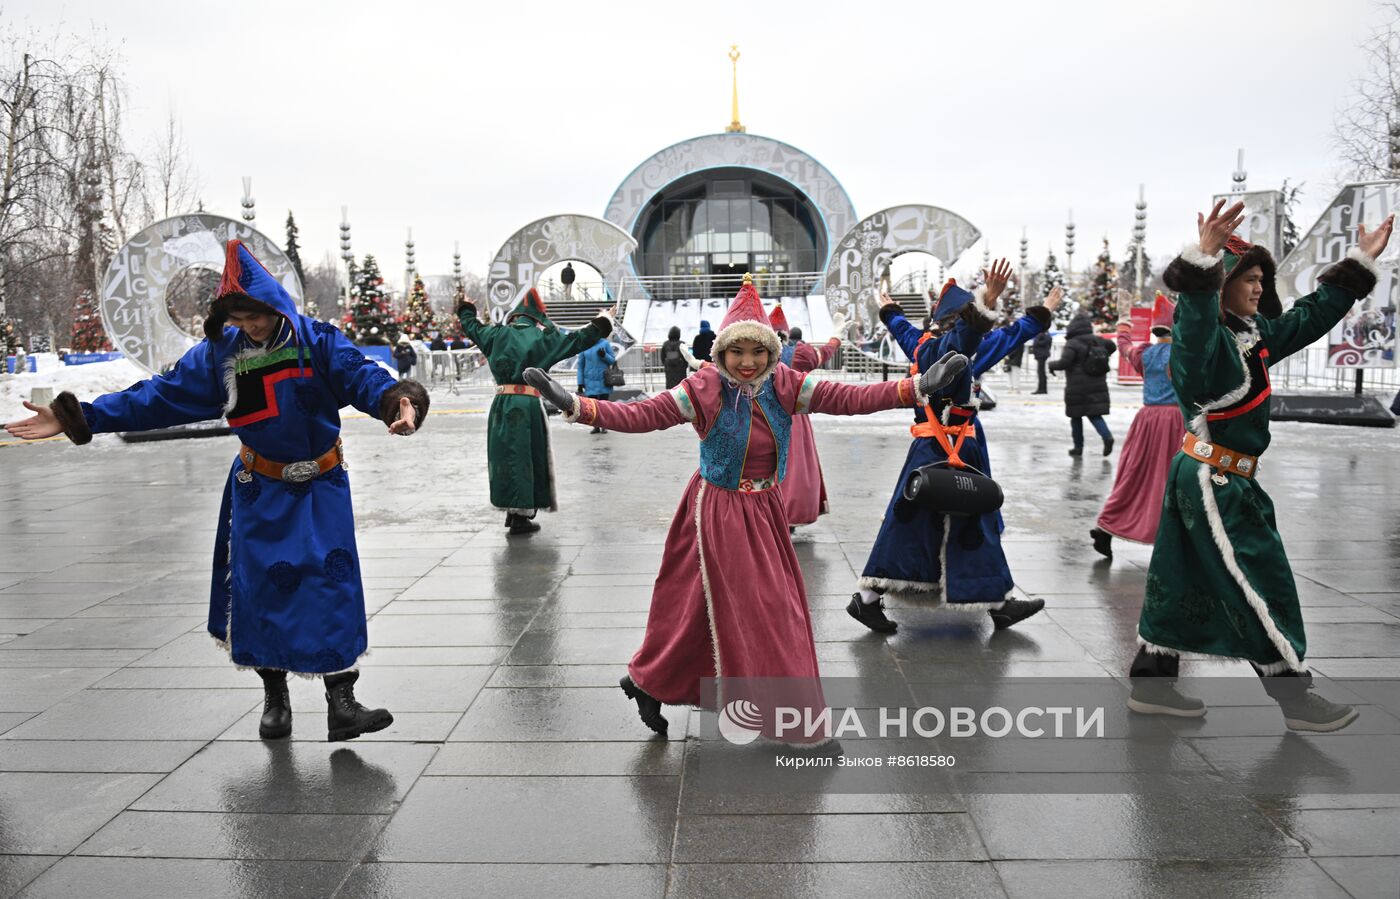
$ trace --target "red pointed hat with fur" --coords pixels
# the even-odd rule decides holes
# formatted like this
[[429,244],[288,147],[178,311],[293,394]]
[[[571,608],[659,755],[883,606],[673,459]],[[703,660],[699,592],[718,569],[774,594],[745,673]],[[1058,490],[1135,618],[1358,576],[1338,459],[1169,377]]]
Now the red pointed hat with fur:
[[1175,304],[1163,294],[1157,293],[1152,307],[1151,330],[1162,337],[1171,332],[1174,320]]
[[746,274],[742,286],[725,315],[715,341],[712,351],[716,366],[724,376],[734,379],[726,367],[725,350],[737,341],[750,340],[765,347],[769,354],[769,365],[753,382],[760,383],[770,374],[779,362],[781,344],[758,295],[750,275]]
[[790,327],[780,303],[774,307],[769,316],[770,326],[777,332],[786,332],[790,331]]

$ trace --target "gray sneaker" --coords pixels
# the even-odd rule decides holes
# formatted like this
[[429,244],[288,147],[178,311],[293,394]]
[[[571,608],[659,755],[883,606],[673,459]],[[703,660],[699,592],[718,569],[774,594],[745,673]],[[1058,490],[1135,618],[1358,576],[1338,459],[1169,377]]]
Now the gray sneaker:
[[1332,703],[1316,693],[1307,690],[1296,697],[1278,701],[1288,728],[1295,731],[1318,732],[1330,732],[1342,729],[1351,723],[1359,716],[1359,712],[1351,706]]
[[1203,701],[1180,693],[1170,679],[1157,677],[1141,677],[1133,679],[1131,692],[1127,703],[1129,710],[1139,714],[1150,715],[1163,715],[1179,717],[1203,717],[1206,713],[1206,706]]

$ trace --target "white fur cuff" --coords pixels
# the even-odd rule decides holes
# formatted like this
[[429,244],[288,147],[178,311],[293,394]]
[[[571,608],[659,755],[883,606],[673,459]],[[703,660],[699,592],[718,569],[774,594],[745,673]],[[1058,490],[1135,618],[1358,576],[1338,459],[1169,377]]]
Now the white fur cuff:
[[986,287],[984,285],[975,289],[973,302],[969,305],[982,321],[991,324],[995,324],[997,306],[995,304],[990,308],[985,305],[984,301],[986,294]]
[[1354,260],[1361,264],[1379,281],[1381,273],[1377,260],[1364,251],[1360,246],[1353,246],[1348,250],[1346,258]]
[[580,417],[581,409],[581,403],[579,397],[572,394],[569,398],[571,402],[571,409],[560,409],[564,420],[569,423],[576,423]]
[[1223,249],[1213,256],[1205,253],[1200,247],[1198,243],[1188,243],[1181,251],[1180,258],[1193,266],[1205,270],[1210,270],[1223,261]]

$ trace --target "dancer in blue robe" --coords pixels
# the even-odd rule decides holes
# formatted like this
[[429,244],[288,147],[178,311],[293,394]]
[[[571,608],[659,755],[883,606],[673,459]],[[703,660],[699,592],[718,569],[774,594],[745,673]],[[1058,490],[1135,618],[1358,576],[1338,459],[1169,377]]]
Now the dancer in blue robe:
[[224,275],[204,328],[206,337],[162,374],[83,404],[65,390],[49,408],[25,404],[36,416],[6,426],[14,435],[29,439],[65,433],[74,443],[86,444],[94,433],[158,429],[223,417],[242,443],[224,483],[214,551],[208,630],[238,666],[256,669],[263,679],[267,696],[259,733],[266,739],[284,738],[292,732],[286,673],[325,677],[329,740],[343,740],[386,728],[393,720],[388,710],[363,708],[353,697],[357,661],[367,650],[367,628],[348,477],[340,438],[340,409],[348,405],[384,422],[392,434],[411,434],[428,413],[428,395],[418,382],[394,379],[332,326],[300,315],[291,296],[238,240],[228,243]]
[[973,382],[1014,349],[1050,327],[1051,314],[1061,301],[1058,291],[1009,325],[991,330],[996,302],[1010,276],[1010,264],[1001,259],[986,274],[986,289],[975,296],[950,281],[939,295],[926,331],[910,323],[898,305],[883,297],[880,317],[915,369],[921,371],[947,351],[963,353],[973,360],[967,371],[932,398],[929,406],[915,411],[914,438],[869,557],[847,611],[854,618],[879,633],[894,633],[898,625],[885,615],[883,597],[888,594],[969,611],[986,611],[998,629],[1013,625],[1043,609],[1043,600],[1019,600],[1012,595],[1014,583],[999,539],[1003,528],[1000,512],[966,517],[947,516],[904,500],[901,489],[913,470],[948,460],[948,453],[932,429],[942,428],[962,463],[991,478],[986,438],[973,396]]

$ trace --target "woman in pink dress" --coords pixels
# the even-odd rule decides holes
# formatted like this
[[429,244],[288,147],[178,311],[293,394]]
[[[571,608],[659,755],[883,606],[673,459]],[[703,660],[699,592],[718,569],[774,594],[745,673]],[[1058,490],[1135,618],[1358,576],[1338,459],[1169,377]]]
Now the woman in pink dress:
[[[823,380],[781,364],[780,345],[748,276],[727,314],[713,346],[714,365],[703,366],[674,389],[641,402],[622,404],[574,396],[536,368],[524,377],[573,421],[624,433],[650,432],[689,423],[701,438],[699,471],[691,478],[671,524],[653,593],[646,633],[620,684],[649,728],[661,734],[668,728],[661,704],[698,705],[724,702],[715,695],[702,700],[703,678],[785,678],[797,706],[821,708],[816,654],[802,573],[789,538],[787,513],[778,486],[787,471],[794,417],[810,412],[855,415],[915,405],[966,367],[966,358],[951,353],[919,378],[854,386]],[[770,737],[771,719],[765,719],[763,733]]]
[[1133,419],[1121,454],[1113,488],[1090,535],[1097,551],[1111,559],[1113,537],[1150,545],[1155,541],[1170,465],[1185,435],[1185,423],[1168,373],[1175,306],[1159,293],[1153,307],[1151,332],[1159,342],[1134,344],[1126,307],[1120,309],[1117,339],[1120,352],[1143,377],[1143,406]]
[[[793,418],[787,472],[781,490],[790,530],[797,526],[815,523],[819,516],[830,511],[811,421],[806,415]],[[844,317],[838,313],[833,319],[834,336],[821,347],[815,347],[803,341],[801,328],[789,328],[780,305],[775,307],[770,316],[770,323],[780,337],[787,337],[781,352],[781,362],[799,372],[810,372],[825,365],[839,352],[846,325]]]

